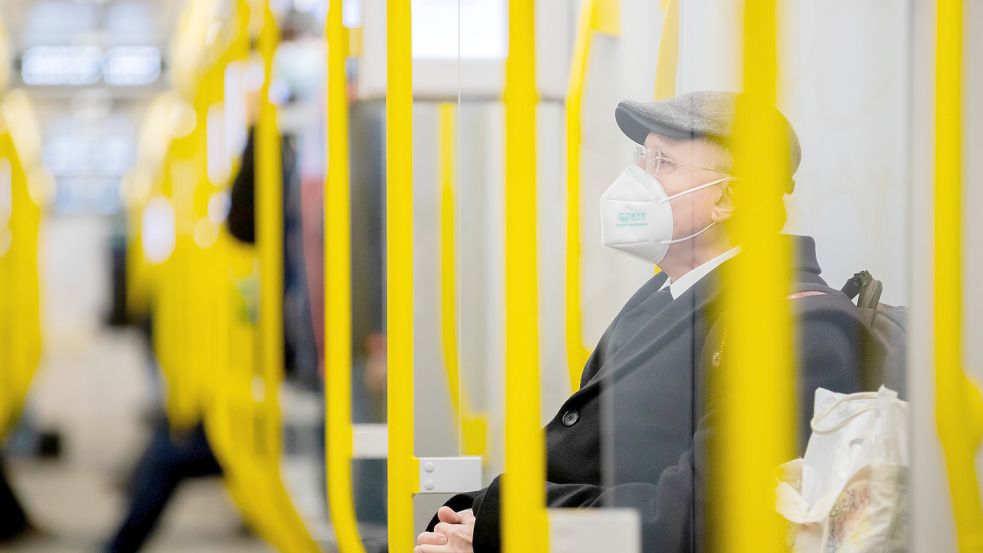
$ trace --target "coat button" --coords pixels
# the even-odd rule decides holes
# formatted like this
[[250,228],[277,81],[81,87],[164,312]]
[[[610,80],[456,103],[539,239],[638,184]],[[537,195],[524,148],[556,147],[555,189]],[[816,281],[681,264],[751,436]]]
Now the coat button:
[[571,427],[576,424],[579,420],[579,414],[577,410],[569,410],[563,413],[561,420],[562,424],[566,427]]

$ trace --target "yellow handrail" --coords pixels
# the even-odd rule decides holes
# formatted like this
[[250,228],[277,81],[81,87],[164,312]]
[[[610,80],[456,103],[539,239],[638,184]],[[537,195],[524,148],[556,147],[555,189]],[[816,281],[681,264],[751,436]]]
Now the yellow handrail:
[[538,321],[536,175],[536,112],[538,97],[536,84],[534,3],[527,0],[509,0],[508,45],[504,94],[505,116],[505,241],[506,361],[505,474],[503,482],[503,507],[502,528],[505,553],[540,553],[548,551],[548,530],[545,506],[545,446],[540,417],[540,382],[538,340]]
[[11,261],[8,255],[14,239],[12,225],[13,205],[12,188],[14,184],[11,165],[8,158],[10,154],[9,137],[5,123],[0,120],[0,439],[5,437],[11,426],[10,422],[13,417],[13,405],[15,397],[13,386],[14,372],[6,367],[11,367],[10,353],[11,349],[8,339],[9,333],[7,328],[13,316],[8,313],[10,283],[8,274]]
[[16,91],[8,94],[2,99],[2,114],[0,118],[0,162],[3,174],[0,181],[0,289],[0,358],[0,438],[4,437],[18,419],[25,403],[32,379],[40,359],[41,341],[39,312],[38,243],[39,226],[42,210],[30,187],[37,184],[31,180],[45,177],[37,165],[36,156],[32,155],[30,141],[18,140],[18,132],[28,132],[27,126],[34,126],[34,119],[25,93]]
[[22,165],[16,147],[7,131],[12,130],[9,126],[4,130],[3,145],[7,151],[3,161],[4,182],[0,182],[0,285],[4,288],[0,305],[0,357],[0,383],[4,386],[3,393],[5,401],[0,417],[0,438],[4,437],[18,419],[23,406],[26,390],[22,390],[19,384],[20,376],[24,369],[23,356],[23,342],[18,332],[18,322],[24,314],[18,303],[23,266],[23,251],[31,247],[23,233],[25,213],[23,200],[26,195],[23,189],[24,182]]
[[452,409],[459,423],[461,449],[464,455],[483,457],[487,447],[487,418],[472,409],[467,390],[461,382],[458,342],[456,227],[455,159],[455,104],[442,102],[439,107],[440,196],[440,265],[441,337],[445,368]]
[[782,201],[788,163],[788,150],[783,128],[774,113],[777,101],[776,0],[763,0],[744,3],[744,97],[739,101],[734,145],[736,162],[735,173],[741,175],[739,201],[730,228],[732,239],[743,248],[726,272],[724,307],[727,359],[726,373],[740,378],[723,377],[715,384],[720,386],[722,428],[713,483],[715,520],[721,526],[716,549],[736,553],[760,553],[785,551],[785,528],[775,511],[775,468],[793,455],[794,381],[791,316],[786,296],[790,281],[790,245],[779,235]]
[[12,169],[8,160],[9,150],[9,136],[4,124],[0,121],[0,174],[0,224],[0,439],[3,439],[10,430],[16,395],[13,388],[14,372],[7,368],[12,366],[10,358],[11,349],[8,339],[8,326],[13,318],[12,314],[8,315],[10,280],[8,267],[12,264],[8,255],[14,239],[11,218],[13,214],[12,197],[7,202],[7,186],[13,187]]
[[[282,311],[283,289],[283,235],[282,220],[283,208],[280,142],[276,119],[276,107],[270,102],[269,95],[272,79],[273,59],[279,38],[276,24],[268,0],[262,6],[265,21],[258,42],[258,49],[263,60],[264,78],[260,93],[259,117],[256,129],[256,198],[257,240],[260,270],[259,349],[264,385],[263,402],[267,413],[278,412],[278,386],[282,377],[283,349],[283,326]],[[266,425],[266,444],[271,452],[280,452],[279,429]]]
[[413,496],[419,489],[419,460],[414,456],[413,299],[413,213],[412,116],[413,98],[412,75],[411,2],[407,0],[387,0],[387,82],[386,115],[387,262],[386,267],[388,367],[387,377],[388,471],[388,544],[391,551],[412,551],[414,542]]
[[665,13],[665,18],[660,37],[659,51],[657,58],[655,89],[655,100],[662,100],[670,98],[676,95],[677,81],[677,73],[679,53],[679,27],[680,21],[679,0],[662,0],[662,6]]
[[581,212],[580,194],[581,190],[580,151],[582,144],[581,113],[592,39],[595,32],[600,32],[614,36],[620,33],[620,19],[619,0],[583,0],[579,17],[577,34],[570,69],[566,103],[567,149],[566,153],[567,169],[567,224],[566,247],[566,339],[568,368],[571,387],[574,391],[579,387],[580,377],[590,354],[589,348],[584,344],[583,333],[582,293]]
[[256,132],[256,197],[257,241],[260,273],[259,322],[258,326],[260,374],[263,381],[261,405],[263,420],[258,449],[262,451],[263,461],[257,479],[266,477],[268,502],[261,505],[261,516],[270,523],[270,537],[283,551],[291,553],[317,551],[317,546],[296,510],[283,484],[280,468],[282,450],[279,394],[283,376],[283,209],[283,178],[281,138],[277,125],[277,109],[270,100],[274,56],[279,40],[279,29],[268,0],[264,0],[261,6],[263,23],[258,39],[258,50],[263,61],[264,73]]
[[946,465],[959,551],[965,553],[983,553],[983,510],[974,462],[983,434],[983,404],[978,386],[969,379],[963,369],[962,348],[962,303],[963,299],[962,272],[962,124],[963,0],[939,0],[937,4],[935,171],[935,199],[934,282],[936,390],[935,408],[937,427]]
[[325,371],[327,494],[330,513],[339,550],[343,553],[364,553],[364,547],[359,533],[354,505],[351,462],[353,455],[351,359],[351,267],[349,120],[345,64],[348,52],[347,36],[342,17],[342,0],[331,0],[327,15],[325,33],[327,40],[327,165],[324,200],[324,247]]

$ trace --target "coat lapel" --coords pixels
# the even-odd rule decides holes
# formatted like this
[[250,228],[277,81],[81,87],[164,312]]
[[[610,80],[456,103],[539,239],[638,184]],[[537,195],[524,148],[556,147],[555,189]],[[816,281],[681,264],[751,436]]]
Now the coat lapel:
[[643,364],[644,360],[656,354],[665,344],[673,339],[688,327],[694,324],[716,296],[719,289],[718,271],[715,271],[700,281],[642,325],[632,338],[616,351],[610,353],[599,369],[577,393],[595,393],[600,382],[608,378],[618,379],[626,373]]
[[665,273],[660,273],[650,279],[632,295],[612,321],[593,350],[587,362],[581,380],[581,389],[599,372],[603,360],[607,360],[610,356],[608,350],[614,329],[624,316],[660,290],[668,277]]

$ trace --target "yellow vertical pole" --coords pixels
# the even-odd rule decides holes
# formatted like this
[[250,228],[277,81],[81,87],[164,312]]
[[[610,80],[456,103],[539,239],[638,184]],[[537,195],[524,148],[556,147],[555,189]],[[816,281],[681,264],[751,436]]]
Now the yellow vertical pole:
[[199,75],[192,105],[197,122],[191,138],[191,166],[193,171],[188,198],[188,218],[191,238],[187,243],[186,279],[182,286],[185,290],[185,303],[182,307],[186,315],[186,335],[188,351],[187,361],[183,370],[188,386],[187,390],[193,402],[195,423],[205,414],[208,377],[212,367],[207,358],[207,351],[212,344],[211,335],[212,327],[208,321],[208,314],[212,309],[208,306],[209,296],[207,287],[208,259],[209,255],[198,237],[198,223],[207,210],[207,195],[212,186],[208,176],[208,117],[215,93],[215,81],[213,68],[208,68]]
[[10,351],[7,328],[10,318],[8,314],[11,286],[9,276],[10,257],[9,252],[13,239],[11,225],[12,207],[8,193],[12,193],[12,170],[9,159],[9,144],[6,124],[0,119],[0,438],[4,438],[9,428],[12,405],[12,376],[10,360]]
[[[187,167],[190,161],[194,136],[190,134],[175,140],[174,155],[170,160],[168,186],[173,209],[175,238],[173,249],[165,264],[166,284],[156,301],[160,304],[153,320],[155,326],[154,339],[159,340],[164,354],[160,356],[161,368],[166,380],[166,401],[168,420],[172,429],[185,429],[193,425],[198,414],[189,389],[187,372],[188,357],[188,325],[186,320],[187,288],[184,284],[189,277],[188,254],[192,224],[190,220],[190,199],[194,184],[194,174],[188,175]],[[196,121],[195,132],[199,132]]]
[[456,157],[456,105],[448,102],[439,105],[439,137],[440,197],[439,201],[440,219],[440,284],[441,338],[446,375],[451,404],[458,423],[460,448],[464,455],[484,457],[488,440],[488,425],[486,416],[473,409],[467,387],[462,383],[458,343],[457,232],[456,210],[457,206],[455,163]]
[[592,40],[595,31],[617,36],[620,32],[620,0],[583,0],[578,21],[578,27],[570,69],[565,110],[567,134],[566,140],[567,216],[566,251],[566,289],[565,293],[567,362],[571,388],[575,390],[579,387],[580,377],[590,353],[583,340],[582,286],[581,209],[581,159],[582,133],[581,114]]
[[453,103],[443,103],[438,107],[439,113],[440,189],[440,286],[441,308],[441,332],[443,353],[452,408],[459,422],[462,422],[462,407],[457,325],[457,285],[456,270],[457,264],[455,232],[455,205],[456,199],[454,185],[454,128],[455,108]]
[[259,339],[259,367],[263,385],[261,401],[261,421],[259,478],[267,487],[266,502],[259,505],[259,515],[268,525],[268,539],[284,551],[317,551],[317,546],[307,531],[282,482],[280,468],[282,450],[279,393],[283,377],[283,267],[284,263],[283,240],[283,179],[281,137],[278,129],[276,108],[270,100],[273,62],[279,39],[278,25],[270,6],[270,0],[263,0],[263,22],[258,41],[258,49],[264,65],[264,78],[261,90],[259,116],[256,129],[256,210],[260,284],[258,333]]
[[[258,42],[258,48],[263,61],[264,73],[256,135],[256,211],[260,274],[259,344],[261,369],[264,383],[263,396],[263,409],[268,415],[278,413],[278,387],[282,378],[283,348],[283,325],[282,312],[283,290],[283,230],[282,225],[283,209],[280,140],[277,128],[276,109],[270,100],[270,87],[272,79],[273,60],[278,41],[277,25],[269,4],[270,0],[263,2],[264,21]],[[265,442],[271,458],[278,458],[280,450],[280,429],[272,422],[279,417],[267,418],[265,429]]]
[[978,387],[968,379],[963,369],[962,306],[963,297],[962,274],[962,124],[963,0],[938,0],[937,7],[935,170],[934,313],[935,318],[936,410],[937,428],[945,459],[959,549],[963,553],[983,553],[983,510],[974,462],[983,434],[983,405]]
[[9,297],[13,324],[8,329],[11,336],[11,347],[12,361],[10,366],[14,396],[13,409],[14,420],[18,419],[23,409],[26,393],[23,376],[27,368],[26,345],[26,326],[27,312],[25,302],[26,296],[25,262],[30,245],[28,240],[27,197],[24,152],[18,149],[13,163],[11,192],[12,200],[11,229],[13,237],[13,243],[9,253],[12,257],[10,280],[10,288],[16,293]]
[[662,0],[662,6],[665,13],[665,18],[660,38],[656,69],[655,96],[656,100],[663,100],[676,96],[678,59],[679,55],[679,27],[680,23],[679,0]]
[[413,98],[412,75],[411,2],[407,0],[387,0],[387,42],[386,157],[387,220],[386,225],[387,256],[386,271],[388,362],[387,382],[388,466],[388,525],[389,547],[391,551],[412,551],[414,542],[413,496],[419,488],[419,463],[414,454],[413,273],[413,213],[412,114]]
[[349,121],[346,72],[345,65],[348,52],[348,41],[342,18],[342,0],[331,0],[326,20],[327,54],[327,165],[324,202],[324,236],[325,382],[327,490],[330,513],[339,549],[342,553],[364,553],[364,548],[358,529],[354,504],[351,462],[353,454],[351,356],[351,263]]
[[439,105],[440,198],[439,202],[440,218],[440,284],[441,338],[446,375],[451,404],[459,427],[460,448],[464,455],[484,457],[487,447],[487,418],[472,408],[467,388],[462,384],[458,344],[457,264],[456,217],[457,198],[455,187],[456,177],[455,173],[456,145],[455,127],[456,111],[455,104],[448,102]]
[[504,94],[505,114],[505,243],[506,369],[505,472],[503,483],[503,544],[505,553],[540,553],[548,551],[548,531],[545,504],[545,444],[541,427],[539,354],[538,347],[537,225],[536,121],[537,91],[535,64],[535,5],[527,0],[509,0],[509,42]]
[[582,284],[581,266],[582,262],[581,233],[581,198],[580,151],[582,143],[581,115],[583,95],[589,61],[592,13],[595,0],[584,0],[581,8],[568,85],[566,105],[567,150],[566,154],[567,202],[566,269],[566,344],[568,369],[571,389],[577,389],[584,366],[590,354],[583,341]]
[[734,241],[742,245],[742,250],[726,273],[724,304],[727,357],[726,373],[740,375],[736,378],[721,377],[722,433],[713,463],[715,468],[715,521],[720,527],[717,550],[738,553],[760,553],[785,551],[785,529],[775,510],[775,469],[793,455],[794,383],[792,340],[792,321],[786,297],[790,281],[790,245],[781,238],[781,204],[788,174],[788,147],[784,127],[774,113],[777,102],[777,32],[776,0],[746,1],[744,11],[744,97],[739,101],[735,134],[735,173],[741,176],[739,200],[730,229]]
[[440,219],[440,282],[441,340],[451,406],[458,423],[461,451],[467,456],[484,456],[487,444],[487,419],[472,409],[467,388],[462,384],[458,344],[457,266],[456,217],[457,198],[455,187],[455,127],[456,109],[454,103],[439,104],[440,197],[439,201]]
[[[13,159],[11,174],[10,201],[11,208],[10,223],[12,243],[8,254],[11,258],[10,289],[15,292],[9,297],[10,313],[14,323],[9,326],[11,363],[7,368],[11,373],[11,382],[14,396],[12,417],[18,418],[23,406],[24,398],[24,390],[21,386],[21,375],[25,368],[24,345],[24,324],[17,324],[25,319],[24,302],[24,282],[23,267],[26,250],[28,246],[25,234],[26,198],[25,181],[22,150],[17,152]],[[18,144],[14,141],[15,150]]]
[[18,148],[18,142],[14,139],[13,144],[15,152],[11,157],[10,206],[10,230],[12,239],[8,255],[10,261],[8,277],[10,290],[14,292],[8,296],[9,315],[11,324],[7,328],[10,349],[9,356],[10,365],[3,369],[10,372],[10,382],[13,394],[11,405],[11,422],[16,422],[23,409],[27,388],[24,376],[27,370],[29,361],[26,355],[28,308],[25,302],[27,298],[26,289],[25,266],[28,256],[28,250],[31,246],[28,233],[29,222],[28,215],[28,205],[30,201],[27,193],[24,152]]

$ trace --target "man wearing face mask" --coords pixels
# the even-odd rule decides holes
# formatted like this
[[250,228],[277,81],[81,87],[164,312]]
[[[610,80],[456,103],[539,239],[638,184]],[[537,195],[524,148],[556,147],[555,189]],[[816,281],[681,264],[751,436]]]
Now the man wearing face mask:
[[[547,461],[547,505],[552,508],[629,507],[639,511],[644,552],[684,553],[706,551],[715,526],[708,518],[705,486],[712,463],[707,447],[715,427],[717,399],[707,389],[708,374],[722,366],[725,336],[720,327],[720,269],[741,250],[730,241],[723,224],[734,212],[733,196],[743,187],[756,186],[730,173],[732,160],[729,145],[738,95],[719,92],[695,92],[657,103],[621,102],[616,109],[616,121],[627,137],[636,142],[634,159],[601,197],[603,244],[663,269],[632,296],[603,335],[584,368],[581,384],[546,427]],[[789,299],[796,321],[798,432],[800,454],[807,441],[815,388],[822,387],[846,394],[861,389],[863,324],[848,297],[828,287],[821,277],[812,238],[789,236],[796,256]],[[486,489],[453,497],[419,538],[415,553],[500,552],[501,475]],[[789,194],[801,153],[797,138],[786,118],[774,110],[789,132]]]

